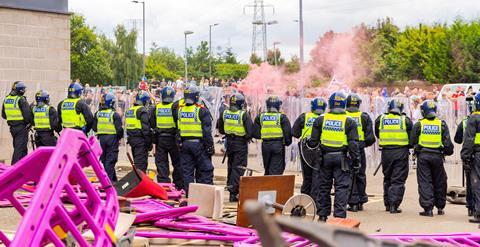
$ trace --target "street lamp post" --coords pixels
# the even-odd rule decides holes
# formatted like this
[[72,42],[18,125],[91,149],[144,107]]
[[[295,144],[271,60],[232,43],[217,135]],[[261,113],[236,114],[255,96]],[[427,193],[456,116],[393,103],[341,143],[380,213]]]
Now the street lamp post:
[[188,74],[188,61],[187,44],[187,36],[191,34],[193,34],[193,32],[191,31],[186,31],[184,32],[185,40],[185,77],[184,79],[185,83],[187,82]]
[[145,45],[146,40],[145,31],[145,2],[143,1],[134,0],[131,2],[136,3],[141,3],[143,8],[143,22],[142,20],[143,26],[142,30],[143,32],[143,36],[142,34],[143,40],[143,61],[142,63],[143,77],[145,77],[146,58]]
[[277,58],[276,49],[276,45],[278,45],[281,43],[277,41],[278,42],[274,42],[273,44],[274,60],[274,66],[277,67]]
[[267,49],[266,44],[268,44],[267,41],[267,25],[269,26],[271,25],[278,24],[278,21],[274,20],[272,21],[265,22],[261,21],[256,21],[252,22],[252,24],[257,25],[263,25],[264,27],[265,32],[264,33],[264,38],[265,44],[263,54],[264,52],[264,61],[268,60],[267,59]]
[[212,27],[217,26],[220,24],[217,23],[209,25],[209,76],[211,79],[212,75]]
[[305,81],[303,69],[304,65],[304,35],[303,16],[303,0],[299,0],[299,46],[300,52],[299,56],[300,60],[301,86],[301,97],[305,97]]

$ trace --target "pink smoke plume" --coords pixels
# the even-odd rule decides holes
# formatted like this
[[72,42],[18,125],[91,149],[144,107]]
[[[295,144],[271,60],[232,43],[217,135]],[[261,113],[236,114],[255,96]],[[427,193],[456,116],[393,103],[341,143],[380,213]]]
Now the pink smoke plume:
[[[302,90],[302,84],[307,96],[320,95],[326,94],[325,89],[330,81],[333,77],[351,87],[360,79],[366,75],[366,69],[360,62],[358,55],[358,51],[361,44],[365,39],[365,30],[361,28],[354,28],[350,32],[344,33],[336,33],[332,31],[327,32],[317,41],[315,46],[310,52],[311,59],[300,72],[292,74],[287,74],[283,68],[277,68],[266,63],[261,64],[260,66],[252,65],[248,75],[245,79],[241,89],[248,95],[274,94],[282,96],[289,94],[295,94]],[[320,86],[312,87],[313,81],[317,86],[321,81]]]

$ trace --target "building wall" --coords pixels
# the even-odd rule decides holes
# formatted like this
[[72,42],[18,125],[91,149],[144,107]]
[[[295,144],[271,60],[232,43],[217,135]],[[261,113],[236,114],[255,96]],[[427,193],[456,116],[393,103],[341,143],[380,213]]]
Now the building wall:
[[[58,102],[57,98],[63,97],[66,91],[66,87],[70,80],[70,28],[69,15],[8,8],[0,7],[0,97],[2,100],[9,93],[11,85],[14,81],[22,80],[27,83],[27,100],[32,103],[35,92],[41,89],[48,90],[52,96],[52,102]],[[0,160],[6,158],[10,159],[11,146],[11,138],[6,121],[2,119],[0,122]]]

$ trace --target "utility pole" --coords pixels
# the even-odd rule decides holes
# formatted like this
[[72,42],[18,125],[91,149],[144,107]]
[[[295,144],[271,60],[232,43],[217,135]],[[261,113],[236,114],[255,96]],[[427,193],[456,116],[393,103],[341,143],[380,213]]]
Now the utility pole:
[[193,34],[193,32],[191,31],[186,31],[184,32],[185,40],[185,76],[184,80],[186,84],[187,83],[188,73],[188,60],[187,43],[187,36],[191,34]]
[[209,25],[209,77],[212,78],[212,27],[217,26],[220,24],[216,23],[214,24]]
[[254,4],[244,6],[244,15],[246,8],[253,8],[254,11],[253,16],[252,25],[253,23],[252,42],[252,55],[257,53],[261,49],[264,57],[264,61],[266,61],[267,51],[267,42],[266,29],[265,12],[265,8],[272,8],[274,15],[275,9],[273,5],[265,5],[263,0],[254,0]]
[[304,65],[304,36],[303,15],[303,0],[299,0],[299,44],[300,52],[299,56],[300,60],[301,86],[301,97],[304,98],[305,96],[305,86],[304,69],[303,71]]

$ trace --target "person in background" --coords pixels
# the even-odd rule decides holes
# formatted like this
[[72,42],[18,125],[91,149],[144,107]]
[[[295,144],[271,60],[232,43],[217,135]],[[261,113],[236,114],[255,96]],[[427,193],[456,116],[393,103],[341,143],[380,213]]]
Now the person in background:
[[110,180],[113,182],[117,181],[115,166],[118,160],[119,146],[119,142],[123,137],[124,131],[121,117],[115,110],[115,104],[116,100],[115,95],[108,93],[101,96],[99,106],[99,110],[95,115],[93,126],[93,130],[97,133],[103,153],[100,158],[100,160],[104,166]]
[[285,148],[292,144],[292,139],[291,126],[290,122],[285,114],[280,112],[280,109],[282,102],[278,96],[270,96],[266,101],[267,111],[259,114],[256,118],[254,122],[253,137],[262,140],[262,153],[263,163],[265,171],[265,175],[282,175],[285,169],[286,164],[285,159]]
[[40,90],[35,97],[36,101],[36,105],[32,108],[34,119],[35,139],[35,143],[37,147],[44,146],[56,146],[57,140],[55,136],[54,132],[60,133],[62,131],[62,127],[59,120],[57,112],[54,107],[49,105],[50,99],[48,92],[44,90]]
[[89,107],[81,97],[83,92],[83,88],[81,84],[77,83],[73,83],[69,85],[68,90],[67,99],[61,101],[58,105],[58,111],[60,122],[64,128],[70,128],[74,129],[81,130],[86,134],[90,132],[93,124],[93,115]]
[[13,165],[28,154],[28,132],[33,122],[33,116],[32,111],[26,98],[24,95],[26,91],[26,84],[21,81],[17,81],[12,84],[12,89],[8,96],[4,99],[2,107],[2,118],[6,120],[10,130],[13,140],[13,153],[11,163]]
[[433,208],[436,207],[438,211],[438,215],[445,215],[444,209],[446,204],[447,186],[447,177],[444,166],[444,156],[453,154],[453,145],[450,136],[448,127],[445,121],[438,119],[436,113],[438,108],[433,100],[428,100],[422,103],[421,108],[423,118],[413,126],[412,132],[410,136],[410,144],[414,149],[417,156],[417,175],[419,198],[419,202],[424,211],[418,214],[422,216],[433,217]]

